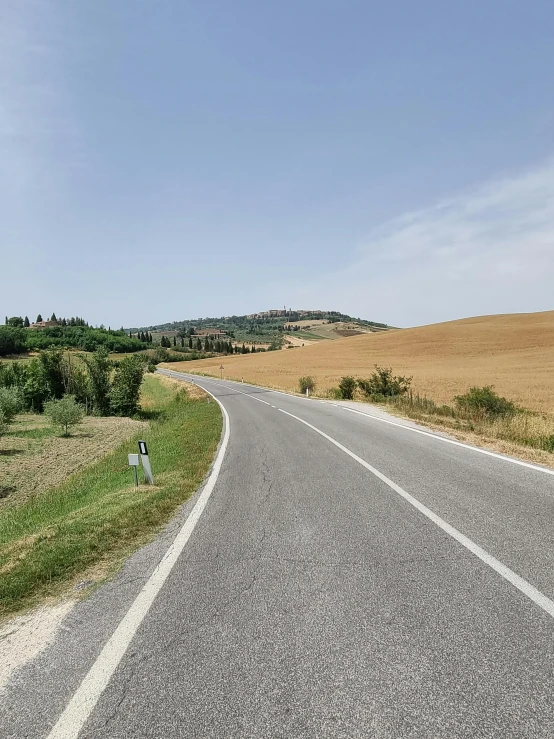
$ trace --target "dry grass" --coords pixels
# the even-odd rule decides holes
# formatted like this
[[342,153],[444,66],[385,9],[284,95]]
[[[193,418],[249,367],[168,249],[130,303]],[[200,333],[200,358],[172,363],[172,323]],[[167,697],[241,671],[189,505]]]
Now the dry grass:
[[286,334],[284,338],[285,340],[285,344],[290,344],[291,346],[298,347],[309,346],[317,342],[305,339],[303,339],[293,334]]
[[201,399],[207,397],[207,393],[197,385],[188,382],[184,385],[182,380],[178,380],[174,378],[159,374],[155,374],[155,378],[163,385],[171,389],[181,390],[186,387],[187,396],[191,399]]
[[90,465],[131,437],[148,424],[127,418],[108,418],[86,417],[82,425],[75,430],[70,438],[61,438],[52,430],[44,416],[25,414],[19,416],[7,435],[0,439],[0,510],[41,494],[60,483],[68,477]]
[[[317,380],[317,392],[322,394],[339,383],[341,376],[367,377],[375,364],[393,367],[395,373],[413,375],[413,389],[440,403],[451,403],[455,395],[463,393],[472,385],[493,384],[498,393],[531,410],[553,414],[554,410],[554,310],[550,312],[479,317],[398,331],[368,334],[305,346],[302,351],[286,350],[250,355],[239,355],[224,358],[224,376],[266,386],[295,392],[298,388],[298,378],[302,375],[311,375]],[[171,369],[219,376],[220,358],[181,363],[171,363]]]

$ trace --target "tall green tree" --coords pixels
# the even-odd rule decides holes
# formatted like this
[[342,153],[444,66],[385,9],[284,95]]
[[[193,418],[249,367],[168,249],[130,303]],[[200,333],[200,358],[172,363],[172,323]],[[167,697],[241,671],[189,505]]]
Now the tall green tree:
[[193,347],[193,343],[192,336],[189,337],[188,345],[191,350]]
[[43,321],[43,319],[40,313],[37,315],[36,322],[37,323],[39,323]]
[[142,382],[145,365],[138,355],[137,356],[126,357],[117,363],[113,380],[110,392],[110,407],[113,414],[120,416],[133,416],[138,411],[139,407],[140,388]]
[[31,325],[30,324],[28,316],[25,316],[24,321],[24,327],[28,327],[27,328]]
[[50,319],[50,321],[57,321],[57,319],[55,313],[53,313]]
[[100,347],[90,357],[83,354],[83,360],[87,368],[92,401],[95,414],[103,416],[109,415],[110,409],[110,383],[111,363],[107,351],[104,347]]

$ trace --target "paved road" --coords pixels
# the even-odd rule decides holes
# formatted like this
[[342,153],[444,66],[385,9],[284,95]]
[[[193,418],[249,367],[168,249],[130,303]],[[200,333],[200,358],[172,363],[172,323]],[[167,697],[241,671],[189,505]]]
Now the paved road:
[[[225,406],[231,424],[228,445],[211,497],[190,502],[165,536],[132,558],[120,577],[74,611],[56,645],[20,673],[4,699],[0,722],[0,735],[7,737],[75,736],[75,726],[84,721],[79,737],[157,737],[353,738],[554,737],[554,476],[540,469],[520,465],[424,434],[328,403],[299,398],[227,381],[195,378]],[[77,689],[137,595],[195,504],[206,507],[146,614],[102,651],[105,660],[84,692]],[[63,711],[76,693],[82,697],[69,720]],[[61,716],[58,733],[48,734]]]

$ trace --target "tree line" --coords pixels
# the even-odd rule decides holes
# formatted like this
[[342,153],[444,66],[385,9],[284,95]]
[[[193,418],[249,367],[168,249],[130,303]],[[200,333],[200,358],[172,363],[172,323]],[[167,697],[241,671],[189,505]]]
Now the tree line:
[[89,414],[104,416],[132,416],[138,411],[140,388],[148,359],[138,354],[115,362],[110,359],[107,350],[100,346],[91,356],[83,354],[75,356],[58,349],[45,350],[28,362],[15,361],[0,363],[0,388],[11,388],[18,398],[21,410],[42,413],[48,402],[70,396]]
[[88,352],[92,352],[102,346],[109,352],[120,353],[132,353],[145,348],[145,343],[139,339],[130,337],[122,330],[107,329],[103,327],[95,328],[82,323],[77,323],[77,318],[75,323],[34,330],[11,325],[0,326],[0,357],[29,351],[53,348],[73,348]]
[[[68,326],[84,326],[88,327],[90,325],[84,319],[79,317],[63,318],[58,319],[55,313],[53,313],[48,321],[54,321],[63,327]],[[29,328],[31,324],[28,317],[15,316],[8,318],[6,315],[5,320],[5,325],[17,328]],[[43,322],[43,318],[40,312],[37,316],[35,323],[39,323]]]

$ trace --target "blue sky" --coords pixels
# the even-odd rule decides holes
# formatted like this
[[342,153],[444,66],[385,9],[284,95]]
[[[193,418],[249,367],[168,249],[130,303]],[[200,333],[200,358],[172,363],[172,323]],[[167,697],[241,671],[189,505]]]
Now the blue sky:
[[3,0],[0,15],[0,315],[75,314],[104,325],[142,325],[207,315],[237,314],[283,306],[331,309],[403,327],[479,314],[554,309],[554,6],[545,0],[394,1],[312,0],[283,1],[85,0]]

